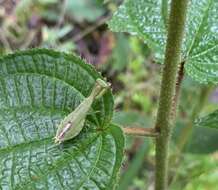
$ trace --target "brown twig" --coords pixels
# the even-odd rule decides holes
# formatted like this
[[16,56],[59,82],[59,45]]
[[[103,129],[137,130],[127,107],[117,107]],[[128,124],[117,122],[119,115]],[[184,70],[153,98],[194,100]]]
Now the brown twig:
[[153,137],[157,137],[159,133],[154,129],[156,128],[149,128],[133,127],[123,127],[122,129],[124,133],[124,134],[128,135],[141,136]]

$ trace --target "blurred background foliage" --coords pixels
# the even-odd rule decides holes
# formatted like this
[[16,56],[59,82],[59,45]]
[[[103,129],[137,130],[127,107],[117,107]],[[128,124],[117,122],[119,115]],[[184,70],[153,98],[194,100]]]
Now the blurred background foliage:
[[[151,127],[154,122],[157,109],[161,70],[161,66],[153,61],[151,50],[141,41],[136,38],[123,34],[116,34],[109,31],[106,23],[109,19],[111,15],[122,1],[118,0],[6,0],[0,0],[0,51],[2,55],[13,51],[36,47],[53,48],[60,51],[78,54],[91,64],[92,64],[107,77],[112,84],[113,90],[115,97],[115,111],[113,121],[123,126],[134,127],[134,126],[145,127]],[[217,109],[218,103],[218,89],[214,86],[203,86],[196,83],[186,76],[182,84],[181,95],[177,116],[176,128],[175,128],[171,145],[170,160],[171,169],[170,174],[170,188],[174,190],[213,190],[218,189],[218,154],[217,150],[218,144],[218,135],[216,130],[207,128],[199,128],[195,127],[194,122],[199,116],[203,116]],[[126,137],[126,150],[118,188],[120,190],[142,190],[146,189],[151,190],[154,184],[154,146],[153,139],[145,138]]]

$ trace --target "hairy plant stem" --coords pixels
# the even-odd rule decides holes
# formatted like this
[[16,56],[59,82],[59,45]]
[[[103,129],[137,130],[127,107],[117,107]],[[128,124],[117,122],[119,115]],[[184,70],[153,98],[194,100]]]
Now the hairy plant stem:
[[159,106],[158,110],[156,123],[155,128],[160,133],[156,140],[156,162],[155,185],[155,190],[167,190],[168,174],[168,155],[169,143],[171,135],[172,128],[171,124],[172,120],[171,116],[173,105],[173,100],[175,93],[176,81],[176,77],[178,66],[181,61],[181,49],[185,24],[187,8],[188,0],[172,0],[171,5],[169,19],[168,28],[168,32],[166,48],[164,64],[161,86]]

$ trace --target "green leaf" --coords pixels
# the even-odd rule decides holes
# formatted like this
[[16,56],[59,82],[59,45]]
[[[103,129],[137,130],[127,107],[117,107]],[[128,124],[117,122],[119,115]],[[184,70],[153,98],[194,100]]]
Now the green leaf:
[[[186,71],[192,78],[201,83],[218,83],[218,16],[217,12],[218,8],[218,0],[191,0],[189,6],[185,39],[182,58],[186,61],[185,67]],[[108,24],[111,29],[116,32],[128,32],[137,36],[143,39],[154,52],[155,56],[159,62],[163,62],[164,54],[164,50],[166,39],[166,26],[168,15],[168,5],[169,1],[165,0],[150,0],[146,1],[142,0],[126,0],[118,9]]]
[[217,15],[218,7],[218,0],[202,0],[200,1],[196,0],[192,0],[189,10],[188,19],[188,27],[186,33],[187,38],[186,41],[186,63],[185,67],[188,74],[197,81],[204,83],[218,83],[218,13]]
[[197,127],[206,127],[213,128],[218,130],[218,110],[214,111],[214,112],[209,114],[209,115],[202,117],[196,120],[195,125]]
[[124,141],[122,132],[120,128],[109,123],[111,119],[113,111],[113,98],[110,90],[100,99],[93,104],[93,111],[86,121],[84,129],[76,138],[59,145],[54,144],[54,139],[56,128],[60,121],[78,105],[90,92],[96,79],[101,77],[94,69],[79,58],[75,56],[44,49],[20,52],[0,58],[0,161],[1,165],[0,170],[0,185],[2,189],[101,189],[112,189],[116,183],[116,179],[121,163],[123,152]]
[[166,11],[162,11],[168,8],[165,3],[161,4],[161,0],[146,0],[148,1],[140,0],[126,0],[118,9],[114,14],[112,18],[108,23],[110,29],[116,32],[127,32],[138,36],[144,40],[154,52],[155,56],[158,60],[163,60],[163,54],[165,46],[166,36],[165,23]]

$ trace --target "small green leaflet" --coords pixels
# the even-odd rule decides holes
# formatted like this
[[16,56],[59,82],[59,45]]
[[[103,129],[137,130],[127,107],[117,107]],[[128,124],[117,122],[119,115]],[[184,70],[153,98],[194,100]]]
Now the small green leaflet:
[[90,109],[92,104],[95,99],[101,97],[108,88],[109,88],[110,84],[109,84],[99,78],[98,77],[90,95],[82,101],[80,105],[72,112],[63,119],[58,127],[58,129],[55,138],[55,143],[60,143],[73,138],[79,134],[83,127],[85,122],[85,119]]

